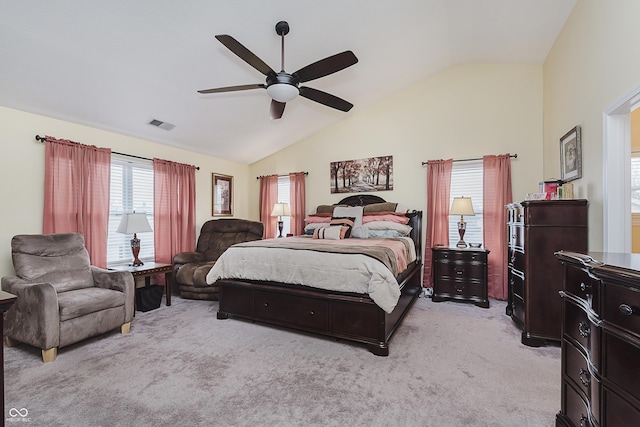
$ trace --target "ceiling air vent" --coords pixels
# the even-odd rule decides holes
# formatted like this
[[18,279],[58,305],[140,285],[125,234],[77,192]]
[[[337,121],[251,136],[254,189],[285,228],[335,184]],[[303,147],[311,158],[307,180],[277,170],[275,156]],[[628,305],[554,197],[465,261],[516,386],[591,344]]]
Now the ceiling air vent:
[[155,126],[167,131],[171,130],[176,127],[175,126],[175,125],[165,122],[158,120],[154,119],[149,122],[150,125]]

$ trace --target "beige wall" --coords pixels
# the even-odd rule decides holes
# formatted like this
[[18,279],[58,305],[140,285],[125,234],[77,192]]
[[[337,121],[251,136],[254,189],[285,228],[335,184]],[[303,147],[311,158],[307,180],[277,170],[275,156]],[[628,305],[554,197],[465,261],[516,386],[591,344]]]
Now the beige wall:
[[640,14],[640,2],[636,0],[579,0],[548,56],[544,64],[544,177],[560,176],[559,138],[576,125],[580,125],[582,129],[583,163],[583,178],[573,182],[578,197],[589,199],[589,248],[594,251],[603,249],[603,112],[640,84],[640,57],[637,53],[637,47],[640,43],[640,32],[637,27]]
[[2,211],[0,226],[0,276],[13,274],[10,251],[10,241],[12,236],[16,234],[42,233],[44,158],[44,145],[34,140],[36,134],[53,136],[92,145],[111,148],[115,151],[149,158],[156,157],[183,163],[192,164],[200,167],[196,174],[197,211],[196,215],[198,232],[202,223],[211,218],[211,173],[216,172],[234,176],[234,216],[247,218],[249,211],[249,166],[195,153],[147,141],[72,123],[6,108],[0,106],[0,167]]
[[[307,184],[307,213],[319,204],[333,203],[345,196],[330,193],[329,162],[393,154],[394,168],[394,190],[376,193],[387,200],[400,202],[412,209],[426,210],[426,168],[420,162],[435,159],[480,157],[487,154],[518,153],[518,158],[512,161],[514,200],[521,200],[527,192],[536,192],[542,173],[542,65],[467,64],[448,69],[378,104],[360,111],[356,108],[350,117],[336,125],[251,165],[251,175],[282,174],[295,171],[308,171]],[[257,181],[251,188],[250,211],[253,216],[258,216],[259,187]]]

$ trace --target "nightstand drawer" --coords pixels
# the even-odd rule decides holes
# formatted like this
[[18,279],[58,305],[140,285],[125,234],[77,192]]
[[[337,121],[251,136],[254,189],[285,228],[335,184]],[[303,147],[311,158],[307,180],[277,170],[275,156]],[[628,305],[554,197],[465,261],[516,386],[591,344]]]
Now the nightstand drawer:
[[476,279],[481,281],[485,273],[485,265],[478,263],[449,262],[440,260],[436,264],[437,274],[439,278],[452,280],[458,278],[458,279],[462,278],[470,280]]
[[482,289],[482,283],[478,282],[473,282],[442,279],[438,282],[437,289],[438,294],[441,295],[460,296],[468,298],[481,295]]
[[448,262],[460,262],[464,263],[475,262],[482,263],[486,262],[486,255],[484,252],[447,250],[447,251],[440,250],[436,250],[434,253],[434,262],[441,261]]

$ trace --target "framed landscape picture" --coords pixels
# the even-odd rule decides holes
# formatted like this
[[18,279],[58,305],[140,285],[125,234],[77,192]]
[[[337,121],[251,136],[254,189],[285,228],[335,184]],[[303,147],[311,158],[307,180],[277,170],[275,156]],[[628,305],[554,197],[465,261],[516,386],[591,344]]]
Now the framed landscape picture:
[[232,208],[233,209],[232,199],[233,197],[233,176],[212,173],[212,216],[233,216]]
[[560,138],[560,154],[561,176],[561,180],[565,182],[571,181],[582,177],[582,157],[581,134],[580,126],[576,126]]
[[382,156],[363,159],[338,161],[330,163],[331,193],[347,193],[376,191],[393,190],[393,156]]

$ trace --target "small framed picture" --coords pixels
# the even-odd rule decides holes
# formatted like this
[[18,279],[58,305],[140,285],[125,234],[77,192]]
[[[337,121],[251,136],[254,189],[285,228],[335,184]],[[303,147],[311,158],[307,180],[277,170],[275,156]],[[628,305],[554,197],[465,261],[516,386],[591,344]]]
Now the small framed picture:
[[212,216],[232,216],[233,214],[232,210],[233,206],[233,176],[212,173]]
[[560,138],[560,154],[561,176],[561,180],[565,182],[573,181],[582,177],[582,157],[581,134],[580,126],[576,126]]

